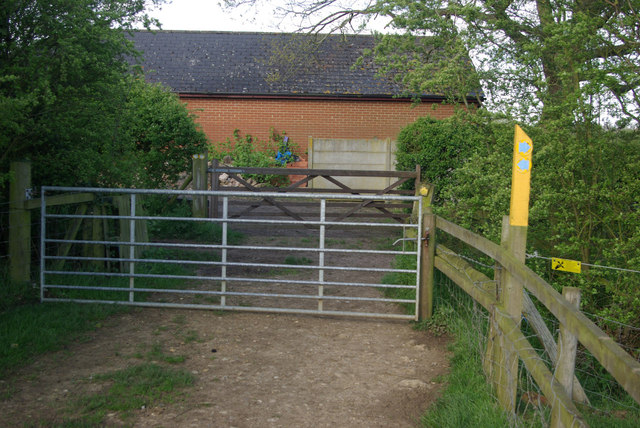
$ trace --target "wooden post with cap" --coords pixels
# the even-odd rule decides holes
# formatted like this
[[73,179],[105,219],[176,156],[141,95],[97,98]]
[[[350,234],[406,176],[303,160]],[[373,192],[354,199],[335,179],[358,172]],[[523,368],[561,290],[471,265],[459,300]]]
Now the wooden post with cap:
[[433,199],[434,185],[428,185],[420,184],[416,189],[416,195],[421,197],[420,203],[422,204],[422,236],[418,236],[418,245],[421,245],[420,264],[419,298],[418,307],[416,308],[418,320],[430,319],[433,314],[434,265],[436,241],[436,225],[435,216],[432,212],[431,204]]

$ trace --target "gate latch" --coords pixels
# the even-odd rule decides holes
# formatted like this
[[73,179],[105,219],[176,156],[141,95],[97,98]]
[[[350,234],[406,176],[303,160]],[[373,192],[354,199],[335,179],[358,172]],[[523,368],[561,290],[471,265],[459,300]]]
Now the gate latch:
[[406,241],[414,241],[418,238],[399,238],[401,239],[397,239],[393,244],[394,246],[398,244],[399,242]]

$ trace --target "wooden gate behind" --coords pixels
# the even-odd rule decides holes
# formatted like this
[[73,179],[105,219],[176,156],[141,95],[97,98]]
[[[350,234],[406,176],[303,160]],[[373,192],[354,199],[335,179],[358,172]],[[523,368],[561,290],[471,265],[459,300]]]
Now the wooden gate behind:
[[[375,196],[390,195],[413,195],[415,191],[399,189],[403,184],[410,181],[420,182],[420,169],[417,165],[415,171],[376,171],[286,168],[260,168],[220,166],[215,159],[207,169],[194,167],[194,181],[196,190],[206,190],[208,181],[206,175],[210,173],[211,190],[235,192],[241,191],[291,193],[329,193],[351,195],[371,195],[365,200],[355,202],[351,200],[335,200],[331,206],[339,210],[333,211],[334,221],[341,221],[348,218],[388,218],[403,224],[411,215],[411,203],[383,201]],[[258,200],[247,201],[245,208],[232,216],[237,217],[250,216],[252,212],[262,206],[270,206],[277,207],[280,215],[284,214],[302,222],[304,209],[309,203],[302,201],[289,201],[285,204],[269,197]],[[382,189],[363,189],[353,188],[344,183],[344,177],[377,177],[390,178],[390,184]],[[283,176],[288,176],[291,182],[287,185],[279,187],[269,186],[256,186],[244,177],[252,174]],[[219,196],[212,196],[208,205],[203,201],[203,207],[209,206],[209,217],[217,218],[220,212],[219,203]],[[309,182],[322,178],[335,185],[336,189],[317,189],[305,187]],[[238,187],[220,186],[219,181],[220,174],[226,174],[240,184]]]

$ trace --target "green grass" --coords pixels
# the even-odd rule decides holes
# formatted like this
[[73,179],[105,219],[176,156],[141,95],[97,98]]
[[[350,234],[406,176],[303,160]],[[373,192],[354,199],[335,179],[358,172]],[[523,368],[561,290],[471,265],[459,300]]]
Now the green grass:
[[69,303],[49,303],[47,304],[28,304],[7,309],[0,314],[0,378],[4,378],[11,370],[29,363],[35,356],[48,352],[56,351],[81,338],[88,332],[98,330],[103,320],[113,314],[130,310],[129,308],[117,305],[84,305]]
[[[145,352],[142,350],[137,352],[133,355],[135,358],[142,359],[153,362],[164,362],[170,364],[177,364],[182,363],[187,360],[185,355],[171,355],[164,352],[162,344],[157,342],[150,346],[152,348]],[[143,349],[147,346],[142,346]]]
[[[470,317],[465,317],[464,312],[448,304],[444,304],[435,308],[433,318],[415,325],[419,329],[428,329],[438,336],[445,334],[451,335],[453,340],[449,349],[452,353],[450,372],[442,379],[446,384],[441,396],[436,402],[423,416],[421,422],[424,427],[466,428],[471,426],[482,427],[499,427],[508,426],[506,415],[500,409],[484,376],[477,343],[478,337],[472,326]],[[415,274],[393,272],[384,276],[382,282],[386,284],[414,285],[416,281]],[[383,290],[387,297],[403,299],[415,299],[415,289],[403,289],[387,288]],[[416,269],[416,256],[400,255],[395,258],[393,265],[395,269]],[[436,301],[448,302],[445,286],[434,289]],[[408,313],[414,313],[415,304],[401,304]]]
[[313,260],[310,259],[306,257],[287,256],[284,261],[285,264],[292,265],[308,265],[313,263]]
[[[498,404],[492,388],[488,385],[483,371],[481,349],[479,342],[483,329],[476,325],[479,321],[473,319],[472,299],[440,273],[436,270],[436,285],[434,289],[434,301],[437,302],[432,319],[417,323],[415,328],[428,329],[436,335],[448,334],[453,338],[449,349],[452,353],[450,372],[442,379],[446,384],[441,396],[436,402],[423,416],[421,421],[423,427],[497,427],[510,426],[509,420]],[[610,385],[591,385],[590,390],[601,392],[606,397],[600,402],[591,404],[599,410],[591,408],[580,409],[590,427],[613,428],[636,427],[640,418],[640,411],[627,394],[617,399],[624,402],[620,406],[609,400],[610,396],[616,397],[615,391],[609,391]],[[383,283],[415,285],[415,275],[403,273],[389,273],[383,279]],[[525,426],[540,426],[540,412],[530,410],[518,416]],[[413,289],[384,289],[385,295],[390,297],[408,299],[416,298]],[[396,256],[393,267],[401,269],[415,269],[415,256]],[[404,305],[408,313],[413,313],[413,304]],[[549,413],[549,409],[544,407],[543,412]],[[598,379],[606,379],[604,374]]]
[[[399,285],[416,285],[416,276],[412,273],[406,273],[392,272],[384,275],[382,279],[382,284]],[[415,289],[399,288],[384,288],[383,291],[386,297],[397,299],[410,299],[415,301]],[[393,269],[416,270],[416,257],[412,255],[399,255],[394,260],[393,265]],[[411,303],[400,303],[399,305],[403,307],[407,313],[414,314],[415,304]]]
[[436,309],[433,322],[439,325],[446,325],[453,340],[449,348],[453,355],[450,361],[450,373],[442,378],[446,384],[441,396],[436,402],[422,417],[422,427],[448,427],[452,428],[481,427],[504,427],[509,425],[506,415],[499,407],[491,389],[484,376],[482,369],[481,356],[478,350],[478,337],[470,319],[459,316],[453,308],[445,306]]
[[[637,405],[632,400],[628,400],[628,408],[622,410],[613,406],[606,406],[602,408],[598,406],[600,410],[596,411],[588,408],[581,409],[583,415],[586,421],[591,428],[634,428],[638,427],[640,416],[640,410],[637,409]],[[632,409],[635,404],[636,410]]]
[[[39,290],[28,284],[13,284],[9,281],[6,264],[0,264],[0,378],[4,378],[12,371],[31,362],[35,356],[59,350],[74,341],[86,339],[86,333],[98,329],[104,319],[114,314],[131,310],[127,306],[113,305],[62,303],[39,304]],[[151,222],[149,228],[153,237],[160,238],[193,239],[200,242],[219,242],[221,235],[221,227],[214,223],[186,222]],[[178,249],[148,248],[143,257],[152,259],[187,260],[201,261],[220,260],[215,252]],[[128,292],[87,290],[49,290],[51,296],[66,298],[89,298],[93,300],[128,300]],[[55,284],[98,284],[109,287],[129,288],[129,278],[107,278],[103,276],[68,276],[55,276]],[[173,275],[188,275],[194,273],[194,267],[174,264],[136,263],[136,272]],[[180,288],[185,286],[185,281],[180,279],[136,278],[136,286],[157,289]],[[182,206],[174,210],[170,215],[190,217],[190,208]],[[242,238],[241,234],[230,231],[229,242],[239,242]],[[144,300],[144,294],[136,292],[136,300]],[[67,266],[71,272],[75,267]]]
[[103,391],[82,398],[72,405],[69,411],[80,415],[68,419],[63,426],[102,426],[105,415],[110,412],[118,412],[120,417],[125,420],[131,417],[134,410],[154,406],[160,403],[172,403],[184,395],[181,390],[192,385],[195,380],[193,375],[186,370],[160,366],[154,363],[145,363],[109,373],[101,374],[93,377],[92,382],[107,384]]
[[[73,275],[56,275],[47,278],[47,283],[51,284],[82,285],[90,284],[105,287],[120,288],[124,291],[84,290],[52,289],[48,291],[48,296],[60,298],[116,301],[124,301],[128,299],[129,277],[108,277],[100,275],[79,276]],[[135,264],[135,272],[139,274],[168,275],[178,276],[193,275],[197,265],[185,265],[178,262],[180,260],[207,261],[216,261],[220,259],[218,252],[155,247],[145,249],[142,259],[175,260],[176,263],[139,262]],[[159,290],[172,289],[184,289],[187,285],[184,279],[174,278],[135,278],[135,288],[150,288]],[[138,292],[134,295],[136,301],[146,301],[146,293]],[[70,272],[75,268],[66,265],[65,270]]]

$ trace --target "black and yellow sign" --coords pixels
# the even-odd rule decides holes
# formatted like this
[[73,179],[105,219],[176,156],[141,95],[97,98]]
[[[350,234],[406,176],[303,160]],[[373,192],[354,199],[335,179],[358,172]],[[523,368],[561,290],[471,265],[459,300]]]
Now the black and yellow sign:
[[579,261],[564,259],[556,258],[552,258],[552,269],[555,270],[571,272],[576,273],[581,273],[581,262]]

